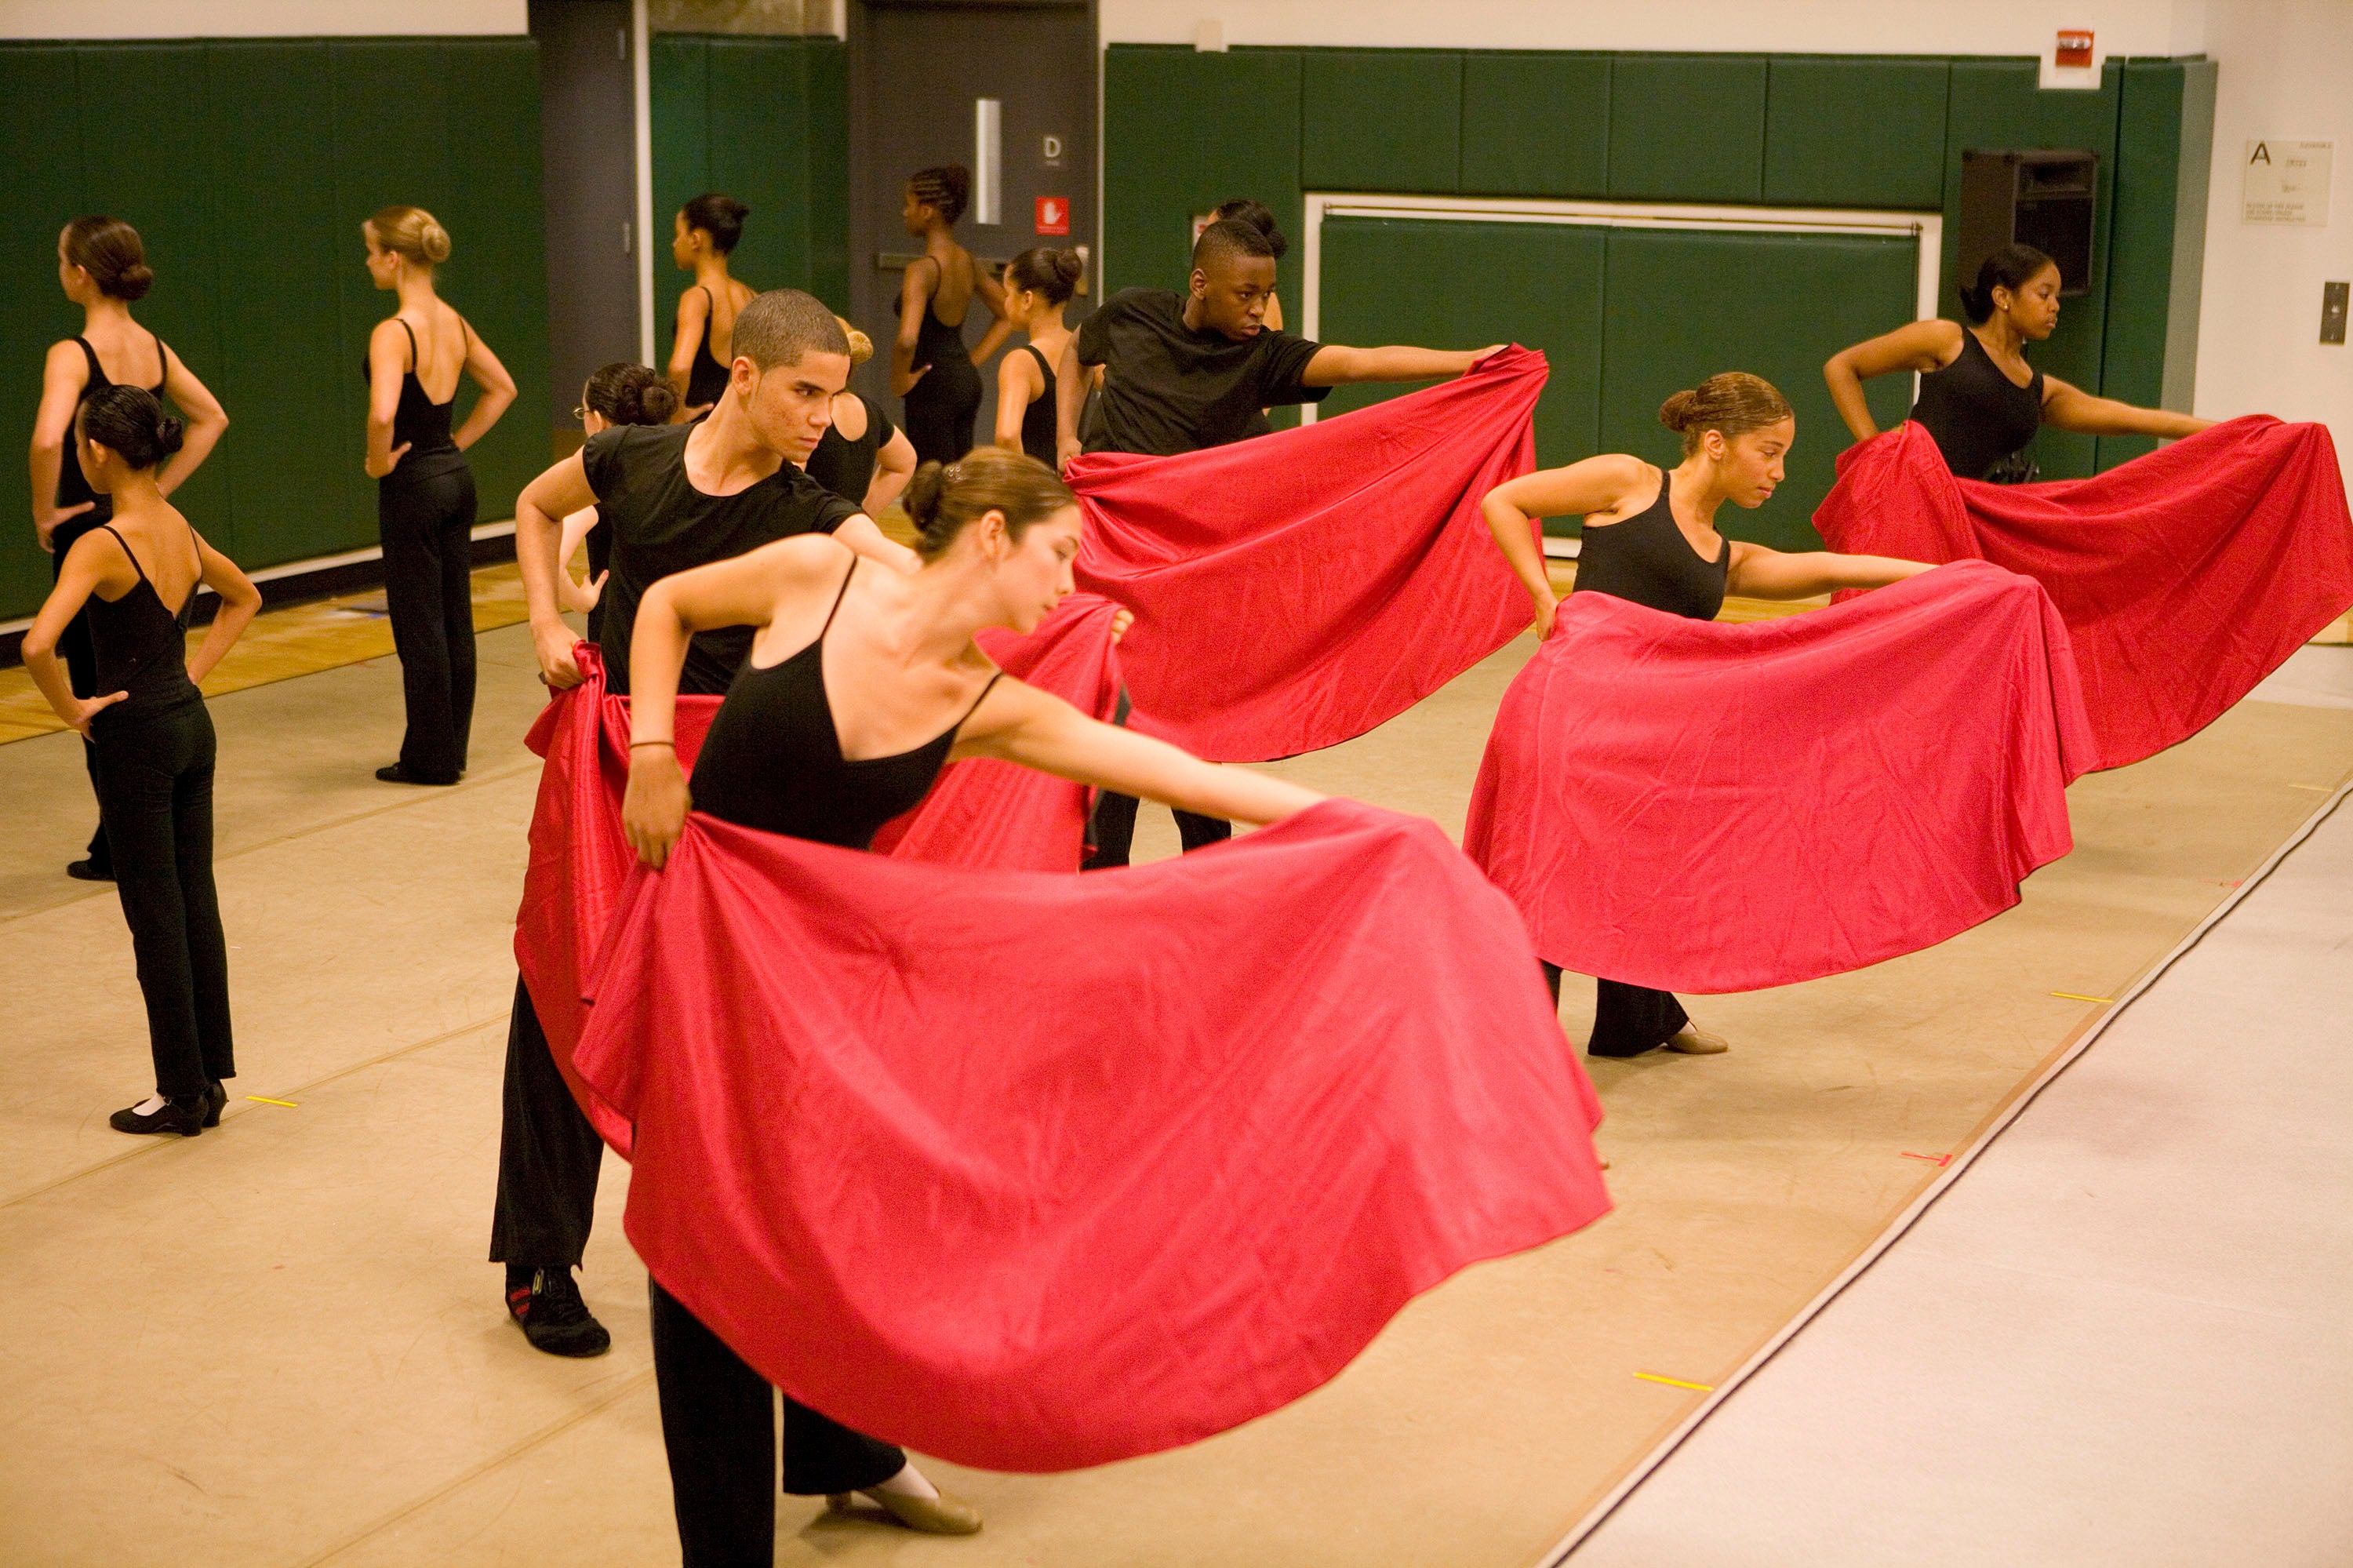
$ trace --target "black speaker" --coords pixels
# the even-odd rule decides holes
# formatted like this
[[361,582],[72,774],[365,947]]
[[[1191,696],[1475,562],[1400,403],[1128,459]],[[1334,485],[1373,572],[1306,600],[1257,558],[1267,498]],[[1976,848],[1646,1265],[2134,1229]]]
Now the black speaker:
[[2098,154],[2091,151],[2050,149],[1986,151],[1972,149],[1963,152],[1957,284],[1973,287],[1983,261],[1996,249],[2013,242],[2030,246],[2052,258],[2062,272],[2061,297],[2081,296],[2090,291]]

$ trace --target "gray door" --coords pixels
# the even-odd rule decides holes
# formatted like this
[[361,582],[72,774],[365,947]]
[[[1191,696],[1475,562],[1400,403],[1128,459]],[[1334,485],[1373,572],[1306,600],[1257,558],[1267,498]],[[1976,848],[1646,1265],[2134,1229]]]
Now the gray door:
[[[976,172],[975,205],[956,226],[958,238],[985,267],[994,268],[1030,246],[1081,247],[1098,254],[1095,165],[1096,61],[1092,16],[1084,0],[1005,3],[1001,0],[851,0],[849,17],[851,68],[851,317],[877,344],[877,359],[860,375],[859,388],[901,413],[888,391],[888,345],[898,324],[892,311],[906,260],[916,249],[900,218],[903,182],[916,168],[962,163]],[[998,186],[994,215],[980,211],[983,162],[977,101],[996,101]],[[981,366],[985,395],[975,439],[986,444],[994,421],[996,366]],[[1092,260],[1086,294],[1073,301],[1065,319],[1075,325],[1094,299]],[[966,321],[966,341],[976,344],[988,318],[977,301]],[[1040,201],[1052,203],[1049,228],[1067,225],[1068,234],[1039,234]]]
[[606,363],[637,359],[640,351],[637,250],[633,68],[629,0],[529,0],[529,27],[540,49],[551,366],[551,418],[557,451],[577,447],[580,430],[572,415],[586,376]]

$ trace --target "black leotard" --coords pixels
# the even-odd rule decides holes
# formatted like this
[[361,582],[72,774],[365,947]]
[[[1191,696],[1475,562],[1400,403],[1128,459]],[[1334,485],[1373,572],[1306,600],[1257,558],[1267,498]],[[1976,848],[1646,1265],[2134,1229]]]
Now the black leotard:
[[[79,462],[78,442],[69,429],[63,450],[54,503],[59,507],[92,503],[91,510],[64,522],[56,532],[53,541],[59,562],[75,540],[111,518],[112,497],[93,492]],[[97,392],[114,385],[102,368],[96,352],[86,337],[79,335],[73,340],[81,349],[87,361],[87,379],[76,408]],[[151,393],[161,398],[168,377],[168,356],[160,339],[151,332],[161,365],[164,367]]]
[[1975,333],[1964,326],[1962,351],[1948,366],[1922,375],[1917,399],[1909,416],[1930,432],[1951,471],[1960,478],[1983,479],[2000,461],[2031,443],[2040,426],[2045,377],[2037,368],[2025,387],[2019,386],[1992,360]]
[[137,585],[111,603],[92,594],[86,602],[98,673],[98,690],[102,693],[128,692],[128,698],[100,710],[93,718],[93,728],[114,729],[128,726],[201,698],[200,691],[187,676],[185,634],[197,588],[192,584],[177,611],[168,609],[121,534],[108,523],[99,525],[114,538],[138,574]]
[[698,291],[704,292],[707,303],[706,317],[690,369],[686,402],[689,407],[700,408],[714,404],[726,388],[730,367],[717,361],[710,350],[712,314],[716,305],[708,289],[698,287]]
[[952,462],[972,449],[974,422],[982,398],[981,380],[963,336],[962,323],[952,325],[940,321],[929,303],[924,304],[911,367],[932,366],[908,391],[903,399],[903,423],[920,461]]
[[[863,851],[882,825],[919,803],[944,765],[957,731],[973,710],[925,745],[895,755],[856,761],[843,758],[823,674],[823,641],[857,567],[854,559],[817,639],[791,656],[765,668],[746,660],[713,718],[695,763],[691,784],[695,808],[732,823]],[[974,708],[996,683],[993,674]]]
[[1058,468],[1057,380],[1054,369],[1043,353],[1033,344],[1025,344],[1023,349],[1034,358],[1043,377],[1043,393],[1024,410],[1021,429],[1022,448],[1027,454],[1050,468]]
[[[454,442],[452,428],[455,391],[447,402],[434,403],[417,375],[418,357],[415,332],[403,318],[394,317],[409,340],[409,353],[393,422],[390,444],[395,450],[406,442],[409,449],[382,482],[411,483],[451,473],[466,466],[463,453]],[[364,357],[363,376],[370,379],[370,366]],[[460,316],[461,332],[470,337],[470,330]]]
[[880,450],[896,431],[881,406],[861,394],[855,394],[868,417],[865,434],[854,440],[841,436],[838,426],[829,427],[804,467],[807,474],[839,496],[862,506],[876,468]]
[[1673,519],[1669,477],[1662,472],[1658,498],[1641,513],[1615,523],[1583,529],[1573,592],[1599,591],[1685,618],[1712,621],[1720,610],[1725,593],[1731,551],[1728,538],[1719,557],[1712,563],[1700,556]]

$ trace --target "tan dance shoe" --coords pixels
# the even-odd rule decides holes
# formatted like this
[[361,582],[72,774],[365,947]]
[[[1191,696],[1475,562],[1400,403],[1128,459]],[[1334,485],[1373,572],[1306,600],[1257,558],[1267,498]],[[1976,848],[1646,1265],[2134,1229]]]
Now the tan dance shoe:
[[864,1496],[878,1504],[902,1526],[920,1532],[944,1535],[966,1535],[977,1532],[984,1522],[975,1507],[945,1492],[930,1499],[892,1491],[875,1490],[858,1494],[829,1494],[827,1499],[828,1509],[839,1512],[851,1512],[858,1496]]
[[1688,1025],[1663,1043],[1665,1049],[1681,1054],[1698,1055],[1722,1054],[1729,1050],[1729,1042],[1721,1036],[1700,1030],[1694,1025]]

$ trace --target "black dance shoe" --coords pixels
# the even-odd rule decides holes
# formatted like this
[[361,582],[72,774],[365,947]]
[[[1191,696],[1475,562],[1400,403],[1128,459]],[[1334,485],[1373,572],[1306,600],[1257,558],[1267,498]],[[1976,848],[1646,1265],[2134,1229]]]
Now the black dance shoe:
[[577,1359],[605,1354],[610,1346],[610,1334],[586,1307],[569,1269],[537,1269],[529,1286],[512,1288],[507,1292],[507,1307],[533,1348],[549,1354]]
[[111,866],[101,865],[93,860],[86,858],[67,863],[65,870],[68,875],[73,879],[92,882],[112,882],[116,879]]
[[217,1127],[228,1098],[222,1080],[215,1079],[210,1081],[206,1099],[206,1109],[202,1125],[207,1128]]
[[116,1111],[110,1118],[110,1125],[116,1130],[131,1134],[176,1133],[190,1138],[199,1135],[206,1124],[206,1116],[211,1102],[209,1094],[203,1094],[169,1099],[152,1115],[141,1115],[134,1107]]
[[403,764],[396,763],[375,770],[375,776],[379,781],[434,787],[454,786],[463,776],[444,780],[421,779],[408,774]]

